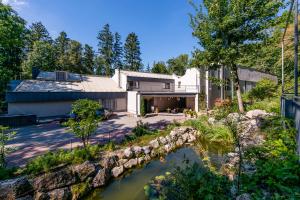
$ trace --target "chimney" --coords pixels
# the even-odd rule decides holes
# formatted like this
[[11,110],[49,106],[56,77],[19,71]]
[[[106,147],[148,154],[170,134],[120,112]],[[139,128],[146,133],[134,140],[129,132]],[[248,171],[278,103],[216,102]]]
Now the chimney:
[[120,68],[118,68],[118,85],[120,89],[121,87],[121,75]]
[[57,71],[55,72],[56,76],[56,78],[55,76],[56,81],[67,81],[67,74],[68,76],[67,72],[63,71]]
[[32,67],[32,79],[36,79],[40,72],[39,68],[37,67]]

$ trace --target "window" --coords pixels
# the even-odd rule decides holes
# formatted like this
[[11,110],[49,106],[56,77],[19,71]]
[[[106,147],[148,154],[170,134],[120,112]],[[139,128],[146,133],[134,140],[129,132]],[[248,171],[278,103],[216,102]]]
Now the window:
[[170,83],[165,83],[165,87],[163,88],[167,89],[170,89]]
[[179,81],[178,84],[178,88],[181,88],[181,81]]
[[137,81],[130,81],[128,82],[129,84],[129,89],[138,89],[139,87],[139,82]]

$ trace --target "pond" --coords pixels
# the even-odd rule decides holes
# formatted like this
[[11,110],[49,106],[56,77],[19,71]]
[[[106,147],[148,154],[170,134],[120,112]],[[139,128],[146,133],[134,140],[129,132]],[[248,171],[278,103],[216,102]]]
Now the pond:
[[165,174],[166,172],[171,171],[177,166],[185,166],[185,159],[192,163],[196,162],[200,164],[202,163],[200,156],[195,148],[189,147],[185,147],[171,153],[166,156],[164,161],[154,160],[144,166],[145,167],[135,169],[121,177],[117,179],[113,179],[105,188],[95,190],[85,199],[90,200],[94,199],[109,200],[141,200],[146,199],[144,192],[144,187],[152,178],[156,176]]

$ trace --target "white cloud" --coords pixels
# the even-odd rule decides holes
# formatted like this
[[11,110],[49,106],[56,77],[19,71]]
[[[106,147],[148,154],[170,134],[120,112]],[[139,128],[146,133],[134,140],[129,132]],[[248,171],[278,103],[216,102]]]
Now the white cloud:
[[13,7],[14,9],[19,10],[26,6],[28,6],[28,1],[26,0],[2,0],[2,3],[7,4]]

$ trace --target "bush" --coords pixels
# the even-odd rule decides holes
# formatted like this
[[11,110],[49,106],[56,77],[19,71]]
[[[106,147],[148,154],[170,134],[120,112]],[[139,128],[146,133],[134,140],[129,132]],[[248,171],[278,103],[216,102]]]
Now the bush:
[[226,118],[228,115],[229,114],[233,112],[237,112],[238,111],[238,107],[236,103],[233,103],[236,101],[231,101],[230,99],[220,100],[222,99],[217,99],[215,103],[215,105],[213,111],[213,115],[216,120],[220,120]]
[[263,100],[267,98],[269,98],[268,99],[273,97],[276,96],[277,86],[275,82],[269,79],[263,79],[258,82],[257,82],[256,86],[249,91],[247,95],[248,95],[249,99],[256,100]]
[[135,128],[134,127],[132,131],[136,137],[139,137],[145,135],[152,134],[152,132],[149,128],[148,124],[144,123],[141,120],[137,121],[137,124]]
[[3,180],[7,179],[12,178],[14,177],[16,172],[16,168],[8,168],[0,167],[0,180]]
[[141,97],[140,104],[140,114],[141,116],[145,116],[146,114],[145,100],[142,98]]
[[270,99],[266,99],[261,101],[252,102],[254,103],[247,106],[246,105],[246,109],[247,111],[257,109],[265,110],[266,112],[273,113],[280,113],[280,99],[278,97],[274,97]]

